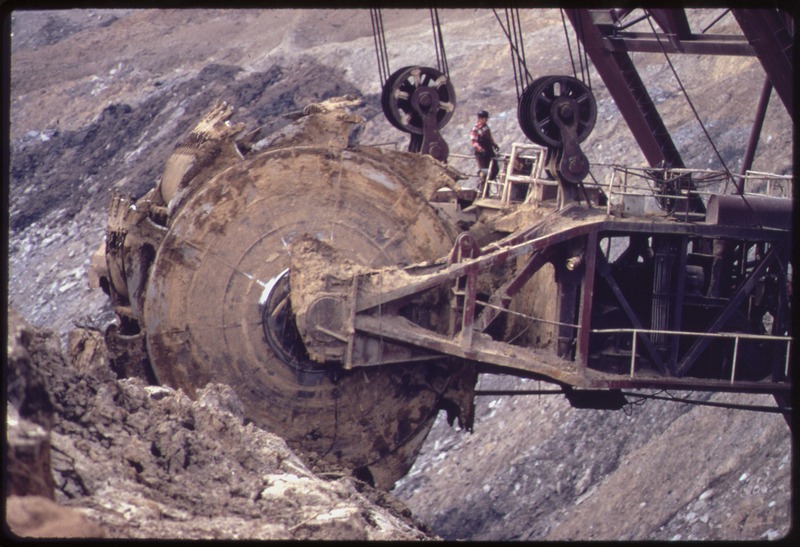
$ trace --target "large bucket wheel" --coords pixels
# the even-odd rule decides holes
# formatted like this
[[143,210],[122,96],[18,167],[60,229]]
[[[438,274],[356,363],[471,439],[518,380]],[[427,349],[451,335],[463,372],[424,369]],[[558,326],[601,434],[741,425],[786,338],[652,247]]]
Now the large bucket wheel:
[[318,148],[290,148],[266,152],[218,174],[195,192],[173,219],[151,271],[144,312],[149,356],[158,381],[192,393],[210,381],[231,384],[244,403],[246,416],[257,425],[277,433],[312,458],[352,470],[359,476],[373,479],[376,486],[388,488],[409,469],[433,422],[446,387],[465,373],[441,363],[407,364],[395,367],[341,371],[305,360],[299,338],[293,338],[290,310],[286,310],[291,244],[306,233],[329,244],[356,262],[374,267],[424,261],[446,255],[452,246],[453,234],[432,208],[394,172],[359,153]]

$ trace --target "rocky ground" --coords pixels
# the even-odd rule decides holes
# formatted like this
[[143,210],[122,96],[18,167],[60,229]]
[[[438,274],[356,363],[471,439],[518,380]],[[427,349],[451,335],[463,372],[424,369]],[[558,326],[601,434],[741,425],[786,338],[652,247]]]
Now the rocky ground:
[[[421,520],[446,539],[565,540],[702,540],[775,539],[790,531],[791,459],[788,429],[780,415],[752,415],[740,410],[693,406],[672,402],[631,400],[631,405],[620,411],[580,410],[572,408],[562,396],[545,396],[480,397],[474,435],[454,432],[443,421],[435,426],[428,444],[412,469],[395,490]],[[481,389],[540,389],[538,382],[495,378],[482,380]],[[774,405],[770,398],[726,395],[696,395],[692,396],[703,401]],[[456,491],[460,497],[455,504],[451,498]]]
[[[210,384],[192,401],[183,392],[146,384],[138,378],[119,379],[112,373],[101,332],[84,329],[70,331],[68,352],[62,354],[55,334],[34,329],[12,311],[9,318],[9,401],[7,413],[10,446],[8,493],[14,495],[6,516],[11,532],[23,536],[89,536],[179,539],[241,539],[410,540],[431,537],[413,522],[410,511],[387,495],[337,473],[315,474],[278,436],[245,423],[240,400],[228,385]],[[38,457],[32,458],[33,433],[50,432]],[[46,513],[51,510],[61,522],[61,528],[54,528]]]
[[[366,100],[358,113],[368,119],[362,143],[406,142],[383,117],[368,12],[253,10],[119,10],[16,11],[12,15],[11,96],[11,173],[9,185],[9,303],[30,324],[53,331],[52,336],[30,329],[21,343],[42,371],[52,399],[52,500],[77,509],[111,537],[224,537],[408,539],[426,536],[390,498],[343,477],[317,477],[277,437],[243,426],[235,398],[225,386],[211,386],[196,402],[170,390],[114,378],[102,364],[102,349],[88,365],[66,352],[72,328],[81,327],[74,346],[113,319],[104,294],[87,288],[86,273],[91,253],[103,242],[109,192],[116,190],[138,196],[153,187],[173,146],[215,101],[226,100],[238,108],[234,120],[252,128],[276,129],[288,122],[281,116],[327,97],[353,92]],[[479,397],[475,434],[452,431],[444,422],[436,424],[413,470],[393,491],[435,535],[457,539],[777,539],[790,532],[792,442],[781,416],[652,400],[617,412],[573,410],[562,397]],[[523,138],[516,121],[516,98],[506,42],[491,10],[443,10],[443,32],[459,107],[444,132],[456,168],[472,173],[467,136],[477,108],[490,110],[492,128],[504,151]],[[673,63],[724,160],[734,172],[744,149],[763,77],[754,59],[723,58],[695,60],[679,57]],[[662,56],[634,55],[687,165],[720,167]],[[526,10],[522,19],[529,67],[538,75],[572,73],[560,15],[557,10]],[[413,64],[435,64],[428,11],[386,10],[384,17],[392,69]],[[603,87],[597,85],[598,123],[585,148],[593,164],[644,161]],[[791,173],[792,127],[779,100],[771,100],[754,168],[781,174]],[[763,396],[701,395],[703,399],[771,405]],[[531,387],[521,380],[485,378],[481,388]],[[700,27],[712,23],[719,10],[704,10],[696,16]],[[721,32],[731,23],[730,15],[714,28]],[[25,419],[35,410],[13,407]],[[311,498],[292,497],[301,490]]]

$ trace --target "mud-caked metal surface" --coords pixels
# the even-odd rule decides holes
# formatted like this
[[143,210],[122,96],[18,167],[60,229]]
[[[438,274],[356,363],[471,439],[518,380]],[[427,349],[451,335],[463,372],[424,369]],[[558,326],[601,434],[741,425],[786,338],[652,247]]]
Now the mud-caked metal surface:
[[295,146],[262,151],[234,164],[196,187],[169,219],[169,230],[158,250],[147,283],[143,321],[149,357],[158,381],[192,393],[209,382],[231,384],[245,405],[247,417],[257,425],[281,434],[289,443],[322,462],[334,464],[372,478],[377,486],[388,487],[408,470],[440,407],[450,405],[470,409],[475,372],[432,362],[374,369],[343,371],[304,359],[302,347],[284,330],[264,328],[270,316],[292,321],[291,314],[275,307],[291,305],[280,293],[285,292],[293,243],[306,235],[325,242],[356,263],[372,267],[420,262],[445,256],[452,246],[455,233],[405,175],[413,172],[426,180],[419,189],[432,184],[430,173],[446,178],[432,160],[415,154],[312,146]]

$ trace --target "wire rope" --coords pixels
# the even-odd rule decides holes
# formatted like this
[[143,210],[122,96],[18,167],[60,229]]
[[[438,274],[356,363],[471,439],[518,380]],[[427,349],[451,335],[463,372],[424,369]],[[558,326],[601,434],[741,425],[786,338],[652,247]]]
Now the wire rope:
[[583,23],[582,19],[578,19],[578,27],[576,35],[576,45],[578,53],[578,57],[581,75],[581,80],[591,91],[591,87],[588,73],[589,73],[588,59],[586,50],[582,46],[581,41],[577,39],[577,36],[583,36]]
[[[660,400],[702,406],[770,413],[792,414],[792,408],[786,407],[729,403],[711,401],[674,396],[668,392],[662,390],[652,394],[627,391],[619,391],[623,395],[629,397],[636,397],[636,399],[627,402],[626,407],[640,406],[644,404],[646,400]],[[544,389],[534,390],[512,389],[492,389],[486,390],[478,389],[474,392],[476,396],[511,396],[534,395],[562,395],[566,392],[561,389]],[[667,396],[659,395],[667,392]],[[624,411],[629,415],[629,410]]]
[[525,78],[524,84],[520,83],[523,90],[530,82],[529,73],[527,69],[527,63],[524,45],[524,40],[522,31],[521,20],[518,7],[512,10],[511,20],[514,25],[515,39],[517,46],[517,51],[519,52],[518,59],[521,68],[525,69],[519,71]]
[[732,176],[730,171],[721,155],[712,138],[701,119],[672,62],[654,26],[651,18],[647,18],[652,32],[664,55],[666,61],[679,87],[708,141],[726,173]]
[[379,77],[382,87],[388,79],[390,75],[388,56],[388,50],[386,44],[385,33],[383,24],[382,15],[380,8],[370,8],[370,12],[372,27],[373,39],[375,47]]
[[746,410],[770,413],[780,413],[791,414],[792,409],[787,407],[773,407],[761,405],[751,405],[732,403],[726,403],[678,397],[666,392],[668,396],[662,396],[657,394],[647,394],[623,391],[622,395],[639,397],[641,399],[647,399],[660,400],[698,405],[740,410]]
[[726,15],[730,12],[730,8],[723,10],[722,14],[717,17],[707,26],[701,31],[701,34],[704,34],[709,30]]
[[437,67],[441,73],[449,77],[449,69],[447,61],[441,23],[439,16],[438,9],[432,0],[430,11],[434,41],[434,45],[437,62]]
[[[515,90],[518,103],[521,95],[521,74],[519,74],[519,68],[518,58],[515,58],[514,52],[516,47],[515,41],[511,36],[510,30],[512,27],[509,10],[505,9],[506,28],[509,29],[508,35],[509,43],[509,47],[515,83]],[[514,44],[513,48],[510,46]]]
[[526,83],[533,80],[524,59],[524,54],[520,50],[514,37],[512,37],[512,27],[513,25],[511,17],[506,9],[507,26],[504,25],[496,9],[493,8],[493,12],[500,26],[508,41],[512,60],[512,66],[514,69],[515,87],[517,94],[518,103],[522,93],[520,88],[525,86],[522,82],[523,78]]
[[577,78],[578,76],[573,53],[567,25],[566,20],[563,9],[560,9],[562,24],[564,31],[565,39],[567,46],[572,67],[573,73],[573,77]]
[[[560,9],[563,29],[574,77],[584,83],[591,92],[591,78],[589,68],[589,64],[588,51],[582,45],[582,41],[577,37],[583,34],[582,21],[578,19],[578,27],[575,29],[576,33],[576,52],[573,52],[572,43],[570,38],[565,15],[563,9]],[[576,67],[575,57],[577,56],[578,60],[578,66]],[[580,77],[577,75],[580,71]]]
[[[741,198],[751,213],[757,218],[752,206],[744,195],[743,185],[736,181],[721,155],[712,138],[702,121],[672,62],[654,26],[651,18],[647,18],[652,32],[657,41],[679,87],[709,143],[714,151],[724,170],[737,189],[737,193]],[[761,223],[757,221],[757,226],[763,229]]]

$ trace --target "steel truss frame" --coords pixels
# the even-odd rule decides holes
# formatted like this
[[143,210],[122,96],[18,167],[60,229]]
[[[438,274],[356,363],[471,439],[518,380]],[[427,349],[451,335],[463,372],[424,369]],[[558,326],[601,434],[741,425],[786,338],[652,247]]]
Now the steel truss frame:
[[[784,230],[696,224],[617,220],[603,216],[580,221],[569,227],[548,232],[552,218],[481,250],[468,232],[459,236],[448,263],[410,268],[407,283],[383,291],[379,271],[357,274],[346,300],[350,301],[348,331],[336,337],[347,346],[343,361],[346,369],[439,358],[449,356],[492,368],[579,388],[678,388],[727,391],[788,392],[791,386],[788,369],[776,361],[771,378],[759,381],[717,377],[693,377],[692,366],[712,338],[720,336],[719,332],[768,271],[781,273],[779,326],[788,321],[788,295],[786,291],[786,258],[791,251],[791,233]],[[658,236],[676,241],[678,272],[673,285],[671,328],[657,331],[646,328],[649,318],[640,317],[610,271],[609,262],[599,245],[603,237]],[[576,242],[585,250],[571,280],[563,277],[558,286],[565,303],[560,306],[558,331],[564,342],[556,351],[518,346],[493,339],[485,331],[545,263],[563,260],[565,248],[576,248]],[[766,252],[743,275],[739,284],[705,329],[681,331],[687,249],[691,240],[729,240],[761,245]],[[590,337],[608,332],[602,324],[593,324],[592,313],[599,279],[608,284],[631,323],[631,328],[617,330],[632,333],[645,349],[644,358],[655,364],[656,370],[632,369],[623,373],[613,373],[591,366]],[[448,333],[443,333],[416,324],[396,313],[403,304],[433,289],[453,289]],[[518,258],[525,261],[484,303],[478,302],[475,289],[479,274]],[[651,337],[657,333],[670,340],[667,351],[657,349]],[[692,338],[690,349],[679,351],[681,337]],[[762,337],[779,340],[790,346],[790,337]],[[740,338],[760,338],[741,333]]]
[[665,52],[671,54],[694,54],[756,56],[761,63],[770,82],[793,120],[793,20],[790,13],[777,9],[730,9],[742,31],[742,35],[711,35],[692,32],[685,11],[680,9],[644,9],[645,14],[651,16],[660,29],[660,33],[648,35],[622,31],[620,23],[629,10],[569,9],[564,10],[586,51],[651,166],[682,168],[684,164],[628,52]]

